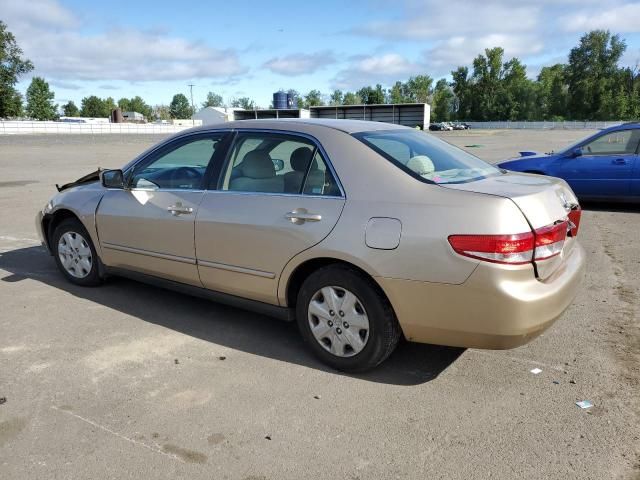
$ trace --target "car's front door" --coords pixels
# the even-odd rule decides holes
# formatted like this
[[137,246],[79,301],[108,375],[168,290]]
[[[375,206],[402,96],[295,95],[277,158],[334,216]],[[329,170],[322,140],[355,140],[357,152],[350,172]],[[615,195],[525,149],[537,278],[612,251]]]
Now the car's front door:
[[305,137],[291,134],[265,133],[247,131],[238,133],[227,164],[214,188],[206,192],[201,204],[196,221],[196,248],[200,277],[205,287],[215,290],[277,305],[277,292],[279,277],[287,262],[298,253],[322,241],[334,227],[342,211],[345,199],[335,175],[315,142]]
[[589,197],[624,197],[630,195],[631,189],[631,177],[637,157],[636,152],[640,135],[640,129],[629,129],[606,133],[580,146],[583,154],[575,157],[564,157],[559,159],[556,167],[558,171],[549,173],[562,177],[567,181],[578,196]]
[[127,174],[127,189],[110,189],[103,198],[97,210],[97,227],[102,253],[102,260],[108,266],[129,269],[194,285],[201,286],[196,265],[194,238],[194,224],[198,207],[204,195],[204,187],[214,163],[223,155],[225,132],[189,135],[176,140],[141,160]]

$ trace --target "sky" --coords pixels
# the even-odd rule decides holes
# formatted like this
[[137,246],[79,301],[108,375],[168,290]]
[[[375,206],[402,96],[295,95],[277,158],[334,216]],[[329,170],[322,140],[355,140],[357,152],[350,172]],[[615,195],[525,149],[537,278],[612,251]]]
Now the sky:
[[467,65],[486,48],[502,46],[508,59],[515,55],[525,62],[529,76],[534,77],[543,66],[566,61],[569,50],[577,44],[582,33],[594,29],[608,29],[623,36],[628,46],[621,63],[630,67],[640,63],[640,1],[610,0],[392,0],[327,0],[219,1],[111,0],[93,3],[82,0],[0,0],[0,18],[14,34],[25,55],[36,65],[34,71],[22,78],[17,88],[24,93],[33,75],[47,79],[60,105],[72,99],[78,106],[85,95],[119,98],[140,95],[151,105],[169,104],[175,93],[189,94],[189,84],[193,84],[194,103],[203,103],[209,90],[222,95],[227,102],[236,97],[250,96],[260,107],[268,107],[274,91],[291,88],[303,93],[315,88],[328,95],[333,89],[352,90],[379,83],[384,86],[423,73],[436,79],[448,76],[458,65]]

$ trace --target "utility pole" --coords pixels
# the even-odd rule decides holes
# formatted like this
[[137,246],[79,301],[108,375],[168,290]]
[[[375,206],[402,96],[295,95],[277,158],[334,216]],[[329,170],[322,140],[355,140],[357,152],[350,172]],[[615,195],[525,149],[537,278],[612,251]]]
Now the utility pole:
[[190,87],[190,92],[192,111],[192,123],[193,127],[195,125],[195,121],[193,117],[194,113],[195,115],[195,110],[193,98],[193,87],[196,85],[192,84],[187,85]]

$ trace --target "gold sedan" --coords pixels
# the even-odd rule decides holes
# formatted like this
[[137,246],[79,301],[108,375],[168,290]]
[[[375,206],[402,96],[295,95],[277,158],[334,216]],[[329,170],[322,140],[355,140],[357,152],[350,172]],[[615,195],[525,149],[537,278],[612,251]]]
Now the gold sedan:
[[161,142],[118,170],[97,171],[61,188],[35,220],[43,240],[67,280],[80,285],[98,285],[109,275],[122,275],[296,322],[313,352],[334,369],[364,371],[387,359],[403,335],[409,341],[468,347],[499,349],[519,346],[541,333],[568,307],[580,285],[585,255],[577,240],[581,210],[571,189],[561,179],[503,171],[424,132],[383,123],[340,120],[256,120],[192,129]]

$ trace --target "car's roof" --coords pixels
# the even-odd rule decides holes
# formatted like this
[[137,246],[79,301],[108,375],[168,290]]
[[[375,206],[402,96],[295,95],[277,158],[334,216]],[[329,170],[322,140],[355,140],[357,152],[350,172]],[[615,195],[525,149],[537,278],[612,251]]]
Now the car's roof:
[[411,128],[398,125],[381,122],[354,120],[328,119],[299,119],[273,119],[243,120],[211,125],[206,125],[190,129],[194,131],[221,129],[252,128],[297,131],[301,129],[307,130],[309,126],[338,130],[349,134],[359,132],[380,130],[403,129]]
[[633,122],[628,122],[620,124],[605,128],[601,131],[612,131],[621,130],[636,129],[640,129],[640,122],[636,121],[631,121]]

